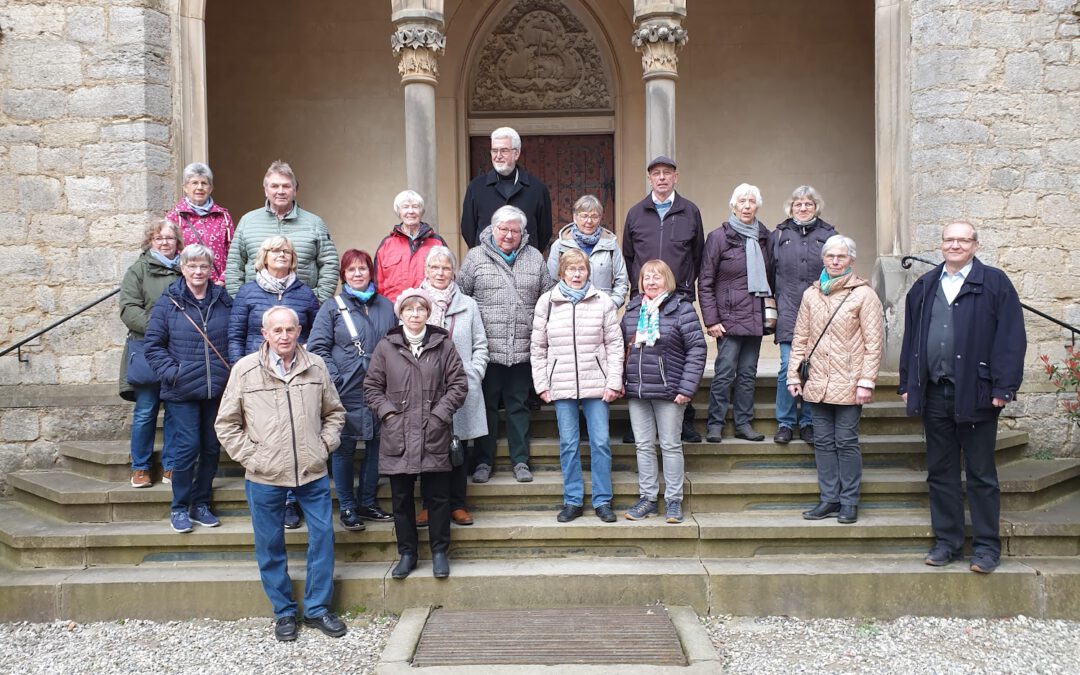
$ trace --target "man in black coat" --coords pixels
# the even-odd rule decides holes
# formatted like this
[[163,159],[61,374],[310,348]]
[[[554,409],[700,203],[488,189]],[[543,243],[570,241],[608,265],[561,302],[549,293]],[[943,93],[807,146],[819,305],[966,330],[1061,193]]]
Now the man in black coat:
[[549,190],[540,180],[517,165],[521,150],[521,139],[517,132],[509,127],[501,127],[491,133],[491,152],[492,170],[473,179],[468,186],[463,201],[460,227],[461,235],[470,248],[475,247],[480,233],[491,224],[491,217],[497,209],[508,204],[520,208],[527,216],[528,244],[543,252],[552,238],[551,200]]
[[956,221],[944,227],[941,248],[945,262],[917,280],[907,295],[898,392],[904,397],[909,415],[922,417],[925,431],[931,521],[936,541],[924,561],[931,566],[944,566],[963,557],[964,519],[961,462],[962,456],[973,532],[972,571],[986,574],[997,568],[1002,550],[999,533],[1000,493],[994,456],[998,416],[1005,405],[1014,399],[1022,381],[1026,339],[1022,309],[1015,289],[1003,271],[985,265],[975,257],[979,239],[973,224]]

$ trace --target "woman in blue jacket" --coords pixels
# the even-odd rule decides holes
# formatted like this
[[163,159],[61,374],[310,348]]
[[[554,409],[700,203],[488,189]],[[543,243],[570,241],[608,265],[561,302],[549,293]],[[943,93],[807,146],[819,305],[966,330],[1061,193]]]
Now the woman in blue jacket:
[[682,507],[684,471],[681,437],[683,411],[698,388],[704,371],[707,349],[701,325],[692,303],[676,292],[675,277],[667,264],[660,260],[651,260],[642,265],[638,281],[641,294],[631,300],[622,319],[622,329],[627,349],[627,359],[624,371],[625,394],[628,399],[630,419],[636,442],[640,500],[624,514],[629,520],[640,520],[657,513],[659,488],[655,441],[658,435],[663,462],[667,523],[682,523],[684,518]]
[[212,482],[218,467],[220,448],[214,429],[219,402],[229,375],[230,364],[227,360],[227,331],[232,301],[223,287],[209,283],[213,268],[213,254],[203,245],[193,244],[186,247],[180,257],[181,278],[172,283],[155,303],[145,334],[145,357],[162,382],[160,396],[165,405],[164,438],[173,453],[171,525],[175,532],[191,532],[193,521],[208,528],[221,524],[210,508]]

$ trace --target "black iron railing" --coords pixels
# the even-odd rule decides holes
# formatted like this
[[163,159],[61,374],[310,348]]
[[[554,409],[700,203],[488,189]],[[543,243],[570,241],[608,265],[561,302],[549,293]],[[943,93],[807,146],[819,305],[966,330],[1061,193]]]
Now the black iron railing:
[[[1024,303],[1020,303],[1023,309],[1032,313],[1071,332],[1071,343],[1075,347],[1077,334],[1080,334],[1080,328],[1071,325],[1030,306]],[[917,256],[912,255],[902,256],[900,263],[904,269],[910,269],[914,261],[917,261],[932,266],[936,266],[941,263],[936,262]]]
[[0,352],[1,357],[13,351],[16,351],[19,362],[28,362],[28,357],[22,353],[21,347],[34,340],[52,329],[57,327],[106,300],[119,293],[121,289],[118,287],[111,291],[63,317],[43,328],[38,330]]

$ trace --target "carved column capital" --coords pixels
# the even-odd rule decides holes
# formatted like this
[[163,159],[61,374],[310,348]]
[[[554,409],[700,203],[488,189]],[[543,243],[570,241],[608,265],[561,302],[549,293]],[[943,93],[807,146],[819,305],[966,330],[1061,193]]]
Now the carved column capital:
[[676,20],[656,20],[643,23],[632,33],[631,40],[636,50],[642,53],[643,79],[647,80],[655,78],[677,79],[677,49],[685,45],[688,39],[688,32]]
[[437,56],[445,51],[445,35],[435,27],[419,24],[405,24],[399,26],[391,36],[391,46],[393,53],[399,57],[398,68],[402,84],[419,82],[435,85],[438,77]]

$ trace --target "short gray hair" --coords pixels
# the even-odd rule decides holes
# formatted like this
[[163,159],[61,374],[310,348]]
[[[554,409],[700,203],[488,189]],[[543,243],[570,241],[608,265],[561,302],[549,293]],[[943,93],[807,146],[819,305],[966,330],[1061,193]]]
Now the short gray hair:
[[749,194],[754,197],[759,209],[763,204],[761,193],[758,187],[747,183],[742,183],[734,189],[729,202],[729,206],[733,210],[739,197]]
[[501,127],[494,130],[491,134],[491,140],[493,141],[500,138],[509,138],[513,149],[520,150],[521,148],[521,140],[520,136],[516,130],[510,127]]
[[448,259],[455,274],[458,268],[458,262],[456,257],[452,251],[446,246],[439,245],[431,248],[428,253],[425,259],[425,267],[437,258],[444,258]]
[[785,213],[789,218],[793,217],[792,210],[792,206],[795,201],[804,198],[809,198],[816,204],[815,216],[820,216],[824,210],[825,202],[818,192],[812,186],[804,185],[796,188],[789,199],[785,201],[784,207]]
[[508,222],[520,222],[522,234],[524,233],[528,222],[526,214],[516,206],[510,205],[505,205],[496,210],[493,214],[490,225],[493,227]]
[[400,209],[405,203],[412,202],[418,203],[422,214],[425,212],[425,205],[424,200],[420,194],[409,188],[398,193],[394,200],[394,211],[396,216],[400,214]]
[[573,213],[586,213],[595,210],[598,214],[603,215],[603,205],[595,195],[587,194],[578,199],[573,206]]
[[182,175],[182,182],[186,184],[191,178],[198,176],[204,176],[212,186],[213,183],[213,174],[210,168],[207,164],[199,162],[194,162],[187,165],[184,169]]
[[846,248],[848,254],[853,259],[857,258],[856,244],[854,240],[842,234],[836,234],[829,237],[824,243],[822,247],[822,257],[823,259],[828,250],[842,246]]
[[181,254],[180,261],[181,265],[185,265],[199,258],[205,258],[212,266],[214,262],[214,256],[212,251],[207,247],[201,244],[195,243],[185,246]]
[[284,311],[289,313],[292,317],[296,325],[299,326],[300,322],[298,314],[295,310],[290,307],[283,305],[276,305],[269,308],[262,313],[261,324],[265,328],[272,313]]

